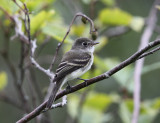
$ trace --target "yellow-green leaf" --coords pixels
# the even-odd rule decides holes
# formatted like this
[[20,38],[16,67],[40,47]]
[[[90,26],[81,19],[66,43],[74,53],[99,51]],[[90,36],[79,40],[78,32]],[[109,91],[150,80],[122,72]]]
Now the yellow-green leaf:
[[0,72],[0,90],[2,90],[6,87],[7,83],[7,74],[4,72]]
[[41,10],[45,7],[49,5],[51,4],[49,3],[52,3],[56,0],[44,0],[46,1],[42,0],[20,0],[23,1],[26,3],[27,7],[28,8],[30,12],[35,12],[36,10],[36,12]]
[[[133,78],[132,74],[133,76],[133,66],[127,66],[127,67],[121,70],[112,76],[117,80],[118,83],[119,81],[119,84],[122,84],[120,85],[128,89],[128,91],[133,92],[133,86],[134,88],[133,84],[134,84]],[[120,63],[120,61],[118,59],[114,58],[108,58],[104,60],[103,60],[106,65],[106,66],[109,70],[111,69]]]
[[130,25],[130,26],[133,30],[138,32],[141,31],[142,27],[143,29],[144,23],[145,23],[143,18],[141,17],[133,17],[131,22]]
[[31,18],[31,34],[33,34],[39,29],[43,27],[54,14],[56,12],[53,10],[49,11],[48,12],[46,11],[42,11],[35,16]]
[[1,0],[0,2],[0,6],[6,11],[10,14],[14,14],[12,13],[16,14],[15,13],[19,8],[13,1],[9,0]]
[[153,106],[153,108],[158,110],[159,108],[160,110],[160,98],[157,98],[154,103]]
[[101,0],[105,5],[110,6],[111,6],[115,5],[115,0]]
[[106,8],[108,9],[103,9],[100,13],[99,17],[100,21],[104,24],[113,25],[124,25],[128,26],[131,22],[132,18],[132,15],[118,8],[110,9]]
[[95,52],[99,52],[108,42],[108,40],[105,36],[101,36],[97,38],[99,39],[95,40],[100,43],[97,45],[96,44]]
[[71,31],[72,33],[80,37],[81,36],[82,36],[86,27],[84,24],[80,24],[82,25],[73,25]]
[[[63,25],[55,23],[47,23],[46,25],[42,30],[42,32],[48,35],[53,37],[54,38],[59,41],[62,41],[67,31],[67,27],[66,27]],[[69,37],[68,35],[65,41],[66,42],[72,42],[74,41],[70,38]]]
[[100,111],[103,112],[106,108],[107,107],[111,104],[112,100],[113,99],[109,96],[105,94],[99,93],[90,93],[88,96],[87,100],[85,101],[84,106],[92,108]]

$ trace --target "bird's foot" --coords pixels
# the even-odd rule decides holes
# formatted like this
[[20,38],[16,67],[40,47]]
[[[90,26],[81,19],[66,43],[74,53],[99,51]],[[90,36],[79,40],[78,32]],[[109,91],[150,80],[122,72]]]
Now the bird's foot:
[[83,80],[85,83],[87,87],[88,84],[87,83],[88,79],[76,78],[79,80]]
[[69,83],[67,81],[67,85],[66,90],[70,92],[71,91],[71,87]]

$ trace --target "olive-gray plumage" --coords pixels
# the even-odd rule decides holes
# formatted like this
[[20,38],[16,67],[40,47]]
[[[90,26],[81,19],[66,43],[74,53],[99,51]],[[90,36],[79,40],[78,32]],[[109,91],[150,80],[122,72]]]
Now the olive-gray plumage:
[[55,82],[53,90],[51,95],[49,99],[46,107],[49,108],[51,107],[53,102],[55,99],[56,95],[58,91],[66,82],[74,79],[82,75],[90,69],[92,64],[93,64],[93,59],[94,45],[98,44],[98,43],[91,40],[87,38],[78,38],[74,43],[70,51],[67,52],[63,57],[56,71],[55,77],[53,81],[54,82]]

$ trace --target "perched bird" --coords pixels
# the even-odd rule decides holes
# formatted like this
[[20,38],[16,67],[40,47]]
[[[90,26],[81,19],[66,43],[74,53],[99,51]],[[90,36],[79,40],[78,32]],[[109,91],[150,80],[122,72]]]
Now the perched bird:
[[76,39],[72,46],[71,50],[70,50],[66,53],[64,55],[62,58],[62,59],[56,70],[55,79],[54,77],[53,83],[55,83],[50,97],[47,103],[46,109],[51,107],[53,102],[55,99],[57,93],[60,88],[67,82],[71,80],[75,79],[79,77],[88,71],[91,67],[93,63],[93,58],[94,58],[93,54],[94,50],[94,45],[98,44],[100,42],[95,42],[87,38],[80,38]]

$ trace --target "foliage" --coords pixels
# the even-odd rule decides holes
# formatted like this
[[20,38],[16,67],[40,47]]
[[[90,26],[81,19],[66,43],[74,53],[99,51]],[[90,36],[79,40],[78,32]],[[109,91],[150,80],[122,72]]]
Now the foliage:
[[4,72],[0,72],[0,90],[2,90],[6,87],[7,83],[7,74]]
[[[72,95],[69,97],[68,110],[70,115],[74,118],[78,117],[79,114],[77,113],[81,112],[81,116],[79,118],[79,122],[82,123],[90,123],[105,122],[110,120],[111,119],[111,115],[103,113],[105,112],[105,111],[114,100],[115,102],[115,96],[113,95],[108,95],[100,93],[90,92],[87,97],[84,101],[84,103],[82,107],[80,105],[81,100],[78,95]],[[117,97],[116,101],[118,99]],[[98,101],[97,99],[98,97]]]
[[[131,122],[131,119],[133,111],[133,95],[134,83],[133,79],[134,65],[131,65],[113,75],[112,80],[108,80],[104,81],[103,90],[106,92],[100,92],[96,91],[98,84],[96,84],[89,89],[83,103],[80,109],[81,95],[87,90],[83,89],[77,93],[69,95],[67,107],[67,112],[71,117],[73,119],[78,119],[79,123],[96,123],[111,122],[116,119],[112,112],[108,111],[112,104],[116,103],[119,107],[116,110],[122,122],[127,123]],[[133,46],[129,46],[124,43],[125,47],[121,47],[115,51],[109,52],[109,44],[115,43],[114,41],[115,39],[112,40],[105,32],[113,27],[117,27],[121,26],[125,27],[134,34],[140,35],[142,30],[145,25],[145,20],[143,16],[137,15],[118,6],[116,0],[83,0],[78,2],[79,4],[74,3],[82,9],[88,13],[91,11],[90,8],[92,2],[97,3],[97,9],[95,6],[95,13],[93,19],[94,22],[99,34],[96,40],[101,43],[95,48],[94,63],[93,68],[81,77],[86,79],[89,78],[94,77],[111,69],[120,63],[123,59],[129,57],[126,55],[128,50],[123,49],[128,49]],[[69,2],[64,2],[61,6],[61,1],[51,0],[16,0],[19,5],[24,8],[22,2],[26,3],[26,4],[29,9],[31,20],[31,35],[32,39],[37,39],[39,48],[38,50],[44,46],[45,42],[46,37],[50,37],[49,45],[45,45],[47,47],[43,53],[37,55],[37,59],[47,64],[43,65],[46,67],[51,62],[50,58],[48,61],[48,55],[53,56],[53,52],[55,52],[56,45],[63,40],[65,34],[74,15],[68,10],[73,10],[74,7],[63,8],[62,6],[67,6],[68,4],[71,6]],[[1,0],[0,8],[4,8],[5,12],[1,11],[0,12],[0,26],[3,25],[3,28],[0,28],[2,33],[4,28],[8,29],[10,38],[15,30],[15,26],[7,16],[6,11],[10,16],[18,15],[23,25],[23,30],[25,34],[24,25],[24,18],[25,18],[20,9],[13,1],[9,0]],[[160,100],[157,96],[153,96],[153,98],[145,99],[141,102],[141,107],[140,112],[139,123],[151,123],[155,118],[160,108]],[[71,31],[67,37],[61,50],[63,53],[69,50],[74,40],[78,37],[86,37],[91,38],[91,35],[89,34],[90,26],[88,22],[86,24],[82,23],[81,18],[75,22],[71,28]],[[148,62],[151,63],[144,66],[142,74],[143,76],[149,73],[149,74],[155,71],[160,69],[160,61],[152,63]],[[119,85],[114,88],[125,88],[128,94],[126,98],[122,98],[125,94],[120,95],[116,90],[111,91],[111,93],[108,93],[108,90],[105,90],[106,86],[111,86],[113,82]],[[0,91],[5,90],[8,83],[8,79],[9,75],[11,76],[9,72],[0,72]],[[16,72],[19,73],[18,68],[18,63],[17,59],[20,60],[20,56],[18,56],[21,51],[17,47],[19,46],[9,45],[12,47],[11,54],[15,57],[11,63],[16,64]],[[42,86],[41,90],[48,87],[48,83],[44,83],[43,78],[41,81],[41,75],[36,70],[36,74],[39,81],[38,84]],[[131,43],[130,40],[133,38],[131,37],[124,35],[117,39],[116,46],[117,46],[122,42],[120,38],[129,37],[126,40]],[[124,56],[123,55],[120,57],[117,52],[121,52],[123,50],[125,51]],[[26,64],[22,67],[26,68],[30,65],[26,59]],[[24,81],[27,83],[30,79],[26,77]],[[1,34],[0,35],[4,35],[2,39],[6,39],[5,35]],[[28,91],[29,86],[24,88]],[[6,43],[0,41],[2,45]],[[16,42],[10,42],[10,44],[14,44]],[[16,39],[17,43],[20,39]],[[89,16],[93,15],[90,12]],[[14,48],[17,49],[12,52]],[[136,51],[137,47],[133,50]],[[157,6],[158,10],[160,7]]]

